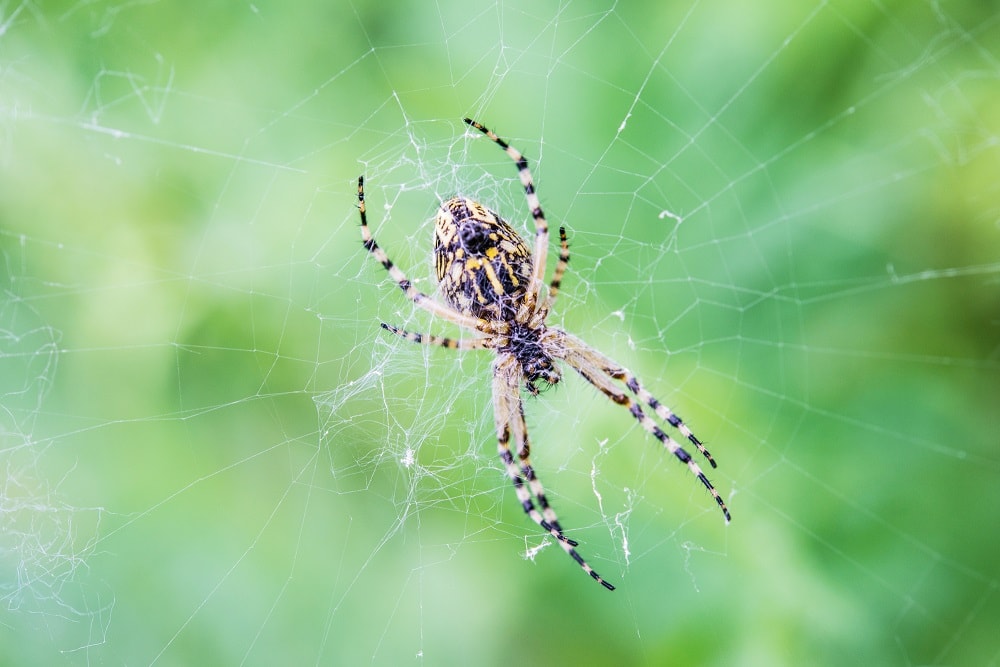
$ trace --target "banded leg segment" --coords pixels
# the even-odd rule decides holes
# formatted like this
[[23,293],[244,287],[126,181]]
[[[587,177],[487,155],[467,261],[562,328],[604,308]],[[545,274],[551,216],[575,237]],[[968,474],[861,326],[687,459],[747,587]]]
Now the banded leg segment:
[[550,311],[560,290],[563,277],[567,269],[569,257],[569,250],[567,237],[565,227],[559,227],[560,245],[560,254],[549,287],[549,291],[546,304],[546,309]]
[[604,369],[608,374],[624,382],[629,389],[643,402],[647,404],[662,419],[682,433],[701,453],[713,468],[717,467],[715,460],[703,444],[684,423],[681,419],[666,406],[661,403],[640,384],[637,378],[626,369],[618,367]]
[[457,339],[413,332],[402,329],[386,323],[381,323],[382,328],[400,337],[415,343],[431,346],[440,346],[448,349],[461,350],[469,350],[486,349],[486,345],[487,339],[482,338],[472,339]]
[[[527,431],[523,415],[523,408],[519,393],[518,376],[510,366],[518,364],[513,357],[506,356],[498,359],[495,365],[493,393],[499,454],[525,513],[537,524],[552,535],[562,547],[580,566],[589,576],[609,590],[614,590],[614,586],[605,580],[587,564],[575,549],[578,543],[563,534],[554,510],[549,506],[543,490],[532,469],[528,457]],[[512,434],[521,464],[519,468],[509,447]],[[539,512],[532,498],[533,492],[545,515]]]
[[521,474],[527,482],[530,491],[537,501],[543,516],[553,528],[562,533],[562,529],[559,523],[558,518],[553,508],[549,504],[543,487],[536,475],[530,460],[530,447],[523,407],[523,402],[519,398],[517,414],[513,418],[513,434],[516,445]]
[[564,333],[573,346],[581,349],[585,349],[587,354],[601,369],[605,373],[615,379],[623,382],[638,399],[649,406],[659,417],[682,433],[703,455],[713,468],[717,467],[715,460],[703,444],[693,433],[680,417],[657,399],[647,390],[641,384],[635,375],[605,355],[588,346],[577,338]]
[[376,242],[372,235],[367,222],[364,187],[364,176],[358,178],[358,205],[360,214],[362,238],[366,249],[379,261],[406,296],[410,300],[418,306],[439,317],[469,329],[476,331],[487,325],[485,321],[460,313],[437,302],[430,297],[415,288],[407,277],[389,258],[385,252]]
[[565,333],[566,344],[565,360],[587,381],[603,393],[614,402],[626,408],[645,430],[655,437],[672,454],[689,468],[713,497],[723,513],[727,524],[731,519],[731,515],[722,497],[687,451],[657,425],[628,394],[614,384],[614,380],[625,381],[607,369],[608,361],[615,370],[621,368],[588,346]]
[[515,163],[518,170],[520,180],[525,192],[527,203],[535,224],[536,232],[532,271],[531,304],[537,304],[540,296],[545,268],[549,242],[548,225],[540,204],[526,158],[517,150],[490,130],[481,124],[469,118],[465,118],[464,122],[481,132],[502,148]]

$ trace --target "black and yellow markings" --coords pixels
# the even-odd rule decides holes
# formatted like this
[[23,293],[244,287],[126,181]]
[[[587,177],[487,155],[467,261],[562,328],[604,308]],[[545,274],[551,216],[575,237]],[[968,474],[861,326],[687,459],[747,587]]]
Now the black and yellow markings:
[[450,304],[465,314],[492,319],[503,319],[511,316],[524,300],[531,274],[531,252],[520,237],[506,221],[493,211],[470,199],[463,197],[453,197],[441,205],[435,220],[435,264],[436,274],[444,296]]

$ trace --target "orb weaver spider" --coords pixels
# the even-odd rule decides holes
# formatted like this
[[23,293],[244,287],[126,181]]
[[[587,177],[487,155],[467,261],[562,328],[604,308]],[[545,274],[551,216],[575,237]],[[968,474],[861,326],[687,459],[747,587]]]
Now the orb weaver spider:
[[612,401],[628,410],[637,422],[693,473],[717,502],[728,524],[731,517],[725,502],[692,457],[641,408],[645,405],[697,448],[714,469],[716,463],[703,444],[676,414],[652,395],[631,372],[571,334],[546,324],[568,265],[569,251],[565,227],[559,227],[559,257],[546,289],[544,278],[549,241],[548,228],[525,157],[500,137],[476,121],[467,118],[463,121],[489,138],[514,161],[535,226],[534,251],[499,214],[464,196],[455,196],[441,204],[434,220],[434,256],[437,281],[446,302],[440,303],[417,289],[374,240],[367,222],[363,175],[358,180],[358,203],[364,247],[378,260],[410,301],[435,316],[482,336],[458,339],[408,331],[382,322],[385,330],[415,343],[457,350],[492,350],[494,354],[492,389],[498,452],[525,513],[562,546],[587,574],[610,591],[616,588],[590,567],[576,550],[578,542],[566,536],[530,461],[530,447],[520,388],[533,395],[563,378],[557,361],[565,363]]

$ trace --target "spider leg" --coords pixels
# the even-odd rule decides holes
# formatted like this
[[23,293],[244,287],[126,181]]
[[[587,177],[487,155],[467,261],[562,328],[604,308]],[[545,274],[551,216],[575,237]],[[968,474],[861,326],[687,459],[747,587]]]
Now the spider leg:
[[530,447],[523,407],[523,401],[517,400],[518,412],[513,421],[513,428],[521,474],[528,484],[531,493],[537,501],[543,516],[551,526],[561,533],[563,532],[554,509],[549,504],[543,487],[535,472],[530,460]]
[[[658,406],[668,415],[674,415],[641,387],[632,375],[606,357],[568,334],[561,332],[565,344],[564,359],[586,380],[607,396],[614,402],[627,408],[644,429],[655,437],[699,479],[715,500],[723,513],[727,523],[731,520],[730,512],[721,496],[689,453],[667,434],[623,391],[613,384],[613,380],[623,381],[640,399],[644,400],[662,417],[673,425],[673,421],[664,416]],[[681,432],[687,434],[691,432],[685,427]],[[692,440],[700,445],[700,441]],[[628,378],[633,380],[630,384]]]
[[[493,390],[498,449],[508,475],[514,484],[517,495],[526,514],[541,527],[552,535],[589,576],[609,590],[614,590],[614,586],[605,580],[587,564],[575,549],[579,543],[564,536],[553,509],[549,506],[540,482],[535,475],[528,459],[528,449],[527,430],[523,415],[523,407],[520,397],[516,359],[507,355],[498,359],[494,367],[494,383]],[[516,442],[517,452],[523,464],[519,468],[510,449],[510,440],[512,432]],[[532,500],[532,492],[536,497],[546,516],[540,513]]]
[[498,440],[498,450],[508,475],[514,485],[519,500],[525,512],[531,519],[563,544],[573,547],[579,543],[567,538],[540,513],[532,500],[530,486],[526,486],[522,471],[514,461],[510,448],[510,438],[513,431],[519,453],[525,449],[526,432],[515,369],[517,361],[506,355],[497,360],[494,367],[494,380],[493,389],[495,420]]
[[667,407],[658,401],[649,391],[645,389],[631,372],[621,367],[615,368],[604,368],[605,372],[624,383],[637,397],[655,411],[659,417],[681,432],[701,453],[713,468],[717,467],[715,460],[703,444],[691,431],[680,418]]
[[386,323],[381,323],[382,328],[398,336],[415,343],[431,346],[440,346],[448,349],[467,350],[486,349],[488,339],[483,338],[469,339],[457,339],[413,332],[402,329]]
[[362,175],[358,180],[358,203],[360,214],[362,236],[365,248],[380,262],[407,297],[418,306],[439,317],[463,327],[473,330],[479,330],[481,326],[485,324],[483,320],[460,313],[439,303],[415,288],[407,277],[399,268],[394,265],[385,252],[376,242],[372,235],[367,223],[364,189],[364,179]]
[[573,344],[580,347],[586,348],[586,352],[601,369],[606,374],[624,383],[632,393],[651,408],[662,419],[682,433],[703,455],[713,468],[717,467],[715,460],[704,445],[678,416],[643,387],[635,375],[596,350],[587,346],[581,341],[574,339]]
[[560,289],[562,280],[568,265],[569,255],[569,250],[565,227],[559,227],[560,245],[560,254],[549,287],[549,291],[546,303],[546,310],[551,310]]
[[521,182],[524,188],[527,202],[533,218],[536,229],[536,233],[533,262],[529,305],[537,304],[540,296],[545,268],[548,249],[548,225],[540,204],[526,158],[518,151],[483,125],[469,118],[465,118],[464,122],[483,133],[506,152],[516,164]]

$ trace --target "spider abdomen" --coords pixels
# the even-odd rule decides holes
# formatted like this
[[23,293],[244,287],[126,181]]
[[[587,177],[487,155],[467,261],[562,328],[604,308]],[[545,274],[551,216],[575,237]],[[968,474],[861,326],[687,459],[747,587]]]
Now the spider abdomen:
[[527,294],[531,279],[532,263],[530,250],[510,225],[495,212],[468,198],[455,196],[442,204],[435,219],[435,241],[434,248],[436,275],[444,297],[450,304],[462,313],[489,320],[511,320]]

